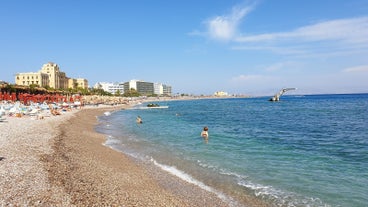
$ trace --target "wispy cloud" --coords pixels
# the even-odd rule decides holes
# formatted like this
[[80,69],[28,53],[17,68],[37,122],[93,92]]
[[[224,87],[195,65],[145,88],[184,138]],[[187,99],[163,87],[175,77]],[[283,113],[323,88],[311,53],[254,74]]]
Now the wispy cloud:
[[237,35],[238,31],[238,27],[242,20],[253,8],[253,6],[247,6],[243,7],[237,6],[233,8],[231,13],[226,15],[218,16],[211,18],[205,22],[205,24],[207,28],[207,33],[210,38],[216,40],[225,41],[229,41],[234,39]]
[[291,29],[288,31],[283,31],[266,33],[249,35],[251,31],[240,31],[239,26],[248,14],[255,9],[255,4],[243,6],[237,6],[232,9],[230,13],[213,17],[205,21],[206,31],[202,32],[196,31],[189,34],[204,36],[213,40],[220,41],[233,42],[231,49],[238,50],[262,50],[284,55],[291,55],[306,56],[316,54],[328,55],[330,54],[335,55],[350,53],[359,50],[368,51],[368,16],[341,19],[327,20],[307,25],[303,25],[297,28]]
[[359,65],[361,66],[350,67],[343,70],[343,72],[351,73],[362,72],[368,72],[368,65]]
[[255,42],[291,40],[306,41],[342,41],[350,43],[368,43],[368,17],[361,17],[359,18],[354,18],[333,20],[321,22],[312,25],[304,26],[288,32],[270,33],[254,35],[240,36],[234,38],[234,41],[239,42]]
[[257,50],[269,51],[280,54],[289,54],[302,56],[317,55],[338,55],[350,53],[363,50],[364,51],[368,50],[368,17],[361,17],[357,18],[353,18],[325,21],[297,28],[293,30],[284,32],[268,33],[253,35],[240,35],[233,38],[233,41],[239,45],[233,46],[233,49],[242,50],[251,50],[256,45]]

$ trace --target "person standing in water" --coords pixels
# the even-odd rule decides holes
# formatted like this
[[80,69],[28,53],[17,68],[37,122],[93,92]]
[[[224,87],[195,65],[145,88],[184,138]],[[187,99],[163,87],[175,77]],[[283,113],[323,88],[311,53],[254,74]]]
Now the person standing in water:
[[209,135],[208,132],[208,128],[206,125],[203,129],[203,132],[202,130],[201,135],[204,139],[206,143],[208,143],[208,139]]
[[142,124],[143,122],[141,117],[139,116],[137,116],[136,121],[137,124]]

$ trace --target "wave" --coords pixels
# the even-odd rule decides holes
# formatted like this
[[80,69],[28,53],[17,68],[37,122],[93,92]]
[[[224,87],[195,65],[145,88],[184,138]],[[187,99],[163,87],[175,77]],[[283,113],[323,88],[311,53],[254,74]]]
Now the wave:
[[323,206],[328,207],[331,205],[325,204],[318,198],[310,198],[302,196],[292,192],[286,192],[275,188],[271,186],[267,186],[259,184],[256,184],[250,181],[242,180],[242,179],[238,181],[238,185],[242,186],[253,191],[256,197],[261,198],[261,199],[270,201],[278,206]]
[[190,175],[178,169],[174,166],[170,166],[158,163],[157,161],[152,158],[151,157],[151,162],[156,166],[165,171],[189,183],[197,186],[206,191],[213,193],[219,198],[226,203],[227,203],[231,206],[238,206],[239,204],[231,198],[227,196],[221,192],[208,186],[202,182],[197,180]]
[[255,196],[263,200],[269,201],[277,206],[323,206],[327,207],[331,205],[325,204],[318,198],[312,198],[304,197],[293,192],[287,192],[277,189],[272,186],[263,185],[252,182],[248,176],[229,171],[228,169],[220,168],[220,167],[204,163],[198,159],[197,162],[201,167],[209,169],[223,175],[231,177],[235,180],[237,185],[253,192]]

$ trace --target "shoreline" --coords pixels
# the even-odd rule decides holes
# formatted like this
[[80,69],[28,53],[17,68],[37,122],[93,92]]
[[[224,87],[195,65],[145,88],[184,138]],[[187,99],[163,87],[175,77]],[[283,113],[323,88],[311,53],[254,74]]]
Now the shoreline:
[[[102,116],[103,112],[122,109],[121,105],[112,107],[85,108],[81,110],[67,113],[57,117],[49,117],[45,120],[34,120],[30,123],[28,118],[11,118],[10,123],[1,123],[0,127],[2,136],[0,168],[1,181],[0,206],[16,205],[67,206],[202,206],[229,206],[215,195],[166,173],[164,182],[157,180],[149,170],[126,155],[104,145],[106,139],[105,135],[97,133],[94,128],[97,123],[97,116]],[[6,124],[12,124],[10,128]]]

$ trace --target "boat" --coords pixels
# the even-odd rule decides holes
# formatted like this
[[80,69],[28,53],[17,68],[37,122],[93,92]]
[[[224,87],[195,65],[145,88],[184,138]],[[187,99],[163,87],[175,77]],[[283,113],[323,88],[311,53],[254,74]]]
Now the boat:
[[170,107],[168,106],[161,106],[157,104],[149,103],[151,104],[147,104],[146,106],[140,106],[136,108],[138,109],[165,109]]

